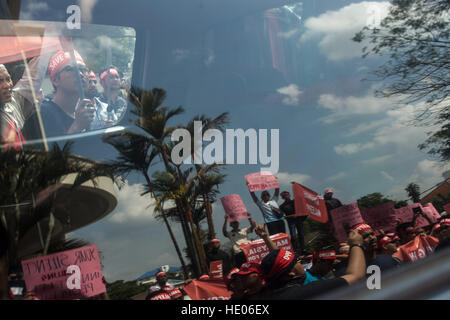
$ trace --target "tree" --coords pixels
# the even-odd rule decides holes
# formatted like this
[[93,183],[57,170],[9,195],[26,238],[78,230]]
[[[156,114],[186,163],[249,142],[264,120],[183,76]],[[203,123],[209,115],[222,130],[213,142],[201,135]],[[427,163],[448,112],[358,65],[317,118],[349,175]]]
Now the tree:
[[420,186],[414,183],[410,183],[406,186],[405,191],[407,192],[410,199],[413,203],[419,203],[420,201]]
[[415,118],[415,124],[436,124],[441,126],[441,130],[434,134],[430,133],[430,139],[419,148],[426,149],[430,143],[441,147],[431,148],[429,152],[440,157],[444,161],[449,159],[449,110],[450,68],[448,56],[450,48],[450,25],[448,19],[449,0],[393,0],[388,16],[382,20],[379,27],[366,27],[354,36],[353,41],[361,42],[366,39],[369,41],[370,45],[363,48],[363,58],[370,54],[387,56],[389,60],[373,72],[375,79],[384,81],[381,89],[376,91],[377,95],[384,97],[401,97],[405,103],[413,103],[420,102],[421,108]]
[[358,199],[357,200],[358,206],[360,210],[362,210],[370,208],[375,207],[384,203],[391,201],[391,200],[387,198],[379,192],[375,192],[364,196]]

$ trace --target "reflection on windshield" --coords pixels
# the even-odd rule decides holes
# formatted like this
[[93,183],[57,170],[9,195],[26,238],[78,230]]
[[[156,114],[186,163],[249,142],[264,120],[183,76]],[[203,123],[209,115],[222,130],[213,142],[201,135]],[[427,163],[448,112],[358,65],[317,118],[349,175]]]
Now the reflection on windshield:
[[84,133],[94,130],[105,129],[120,124],[127,111],[127,97],[130,84],[135,39],[134,30],[130,28],[85,25],[81,35],[73,36],[66,34],[62,24],[46,23],[26,27],[22,24],[3,21],[2,25],[8,26],[10,33],[2,37],[3,48],[0,52],[0,74],[2,85],[0,98],[2,106],[1,119],[2,146],[18,148],[25,143],[37,141],[48,150],[47,139],[62,138],[67,135]]

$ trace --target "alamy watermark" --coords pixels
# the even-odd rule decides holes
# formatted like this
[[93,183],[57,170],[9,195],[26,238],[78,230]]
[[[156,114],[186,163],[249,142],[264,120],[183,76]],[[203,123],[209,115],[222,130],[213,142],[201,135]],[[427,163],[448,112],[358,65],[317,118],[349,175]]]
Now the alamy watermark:
[[[248,129],[244,131],[243,129],[226,129],[225,134],[221,131],[217,129],[208,129],[202,134],[203,125],[201,121],[194,121],[194,137],[192,137],[190,132],[185,129],[175,129],[171,136],[172,141],[178,142],[172,150],[171,157],[173,162],[178,165],[183,164],[206,164],[210,165],[215,163],[220,164],[260,164],[269,167],[260,167],[261,172],[268,171],[275,175],[279,169],[279,129],[270,129],[270,156],[268,152],[269,147],[268,140],[268,129]],[[211,142],[205,146],[204,142]],[[192,152],[195,156],[192,160]],[[192,140],[194,150],[192,150]],[[246,151],[248,148],[248,156]]]
[[72,30],[77,29],[77,30],[81,29],[81,10],[79,6],[77,5],[70,5],[69,7],[68,5],[66,12],[69,16],[66,21],[66,25],[68,29]]

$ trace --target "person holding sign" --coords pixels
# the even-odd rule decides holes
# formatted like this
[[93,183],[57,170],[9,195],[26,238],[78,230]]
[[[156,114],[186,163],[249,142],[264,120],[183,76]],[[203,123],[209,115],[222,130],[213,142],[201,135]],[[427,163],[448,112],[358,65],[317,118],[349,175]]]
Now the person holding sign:
[[[295,251],[296,251],[301,255],[303,251],[305,246],[304,239],[304,231],[303,223],[308,216],[297,216],[295,210],[295,205],[294,201],[290,197],[290,193],[287,191],[282,191],[281,196],[284,201],[280,206],[280,209],[284,214],[287,221],[291,237],[291,241]],[[299,245],[296,243],[298,238]]]
[[250,194],[253,200],[260,209],[261,211],[269,233],[271,235],[279,233],[285,233],[285,224],[283,219],[283,215],[277,203],[279,195],[279,188],[276,188],[274,195],[271,199],[269,191],[264,190],[261,194],[261,201],[257,198],[254,192],[250,191]]
[[256,227],[256,223],[252,220],[249,212],[247,212],[248,219],[250,224],[250,227],[242,229],[239,228],[239,221],[231,221],[230,223],[231,231],[227,232],[227,223],[228,215],[225,215],[224,223],[222,231],[224,236],[230,239],[233,248],[233,252],[234,266],[240,268],[241,265],[246,262],[246,257],[240,246],[241,243],[249,242],[248,234],[252,233],[255,227]]
[[216,238],[209,241],[209,249],[206,253],[207,263],[210,268],[213,262],[220,261],[222,262],[222,275],[227,275],[232,268],[231,258],[229,256],[226,252],[220,249],[221,244],[219,239],[216,239]]

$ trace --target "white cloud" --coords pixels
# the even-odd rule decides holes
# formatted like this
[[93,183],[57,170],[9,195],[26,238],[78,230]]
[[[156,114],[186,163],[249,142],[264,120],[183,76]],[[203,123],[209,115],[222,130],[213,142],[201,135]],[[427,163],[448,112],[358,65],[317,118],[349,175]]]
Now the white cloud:
[[[320,120],[326,124],[330,124],[343,119],[356,115],[370,115],[379,114],[393,108],[396,103],[394,99],[381,98],[375,97],[374,92],[376,88],[373,87],[363,96],[358,97],[354,96],[340,97],[333,94],[321,94],[318,100],[319,107],[330,111],[330,114]],[[355,128],[356,132],[363,132],[366,130],[370,130],[360,124]],[[366,124],[369,126],[375,127],[380,124],[376,122],[371,124]]]
[[375,146],[373,143],[359,144],[361,143],[357,143],[353,144],[344,144],[338,145],[334,147],[335,152],[340,155],[349,155],[357,153],[364,150],[373,148]]
[[326,181],[334,181],[339,180],[343,178],[347,177],[347,173],[343,172],[340,172],[327,178]]
[[117,191],[118,204],[116,208],[109,218],[110,221],[115,223],[146,222],[152,222],[155,220],[153,216],[153,206],[155,203],[154,199],[148,195],[142,196],[140,195],[143,190],[140,184],[129,185],[126,183],[122,189]]
[[27,6],[23,9],[21,10],[20,15],[20,19],[23,20],[32,20],[36,17],[43,13],[48,12],[50,8],[49,7],[47,3],[43,2],[28,2]]
[[287,105],[298,105],[299,103],[299,98],[300,96],[303,92],[299,89],[297,85],[293,84],[289,84],[291,85],[277,89],[277,92],[283,95],[282,103],[286,104]]
[[380,171],[380,172],[383,176],[384,177],[389,180],[392,181],[394,181],[394,178],[386,172],[384,171]]
[[290,188],[291,184],[291,182],[296,182],[302,184],[307,182],[311,178],[310,176],[305,174],[291,173],[283,172],[279,172],[276,176],[280,185],[281,188]]
[[434,161],[429,160],[425,159],[427,160],[420,161],[414,171],[410,177],[411,182],[415,182],[421,186],[421,191],[424,191],[432,187],[438,183],[444,180],[444,178],[442,175],[445,171],[450,170],[450,163],[441,163]]
[[393,155],[392,154],[388,154],[383,156],[372,158],[365,160],[362,161],[363,164],[368,165],[377,165],[382,163],[388,160],[389,159],[391,159]]
[[318,38],[318,45],[320,52],[332,61],[339,61],[357,57],[361,57],[361,49],[365,44],[355,42],[351,40],[356,33],[360,31],[363,27],[376,24],[387,15],[390,6],[390,2],[371,2],[366,1],[358,3],[353,3],[336,11],[328,11],[317,17],[308,18],[305,22],[306,31],[301,37],[300,41],[303,42]]

